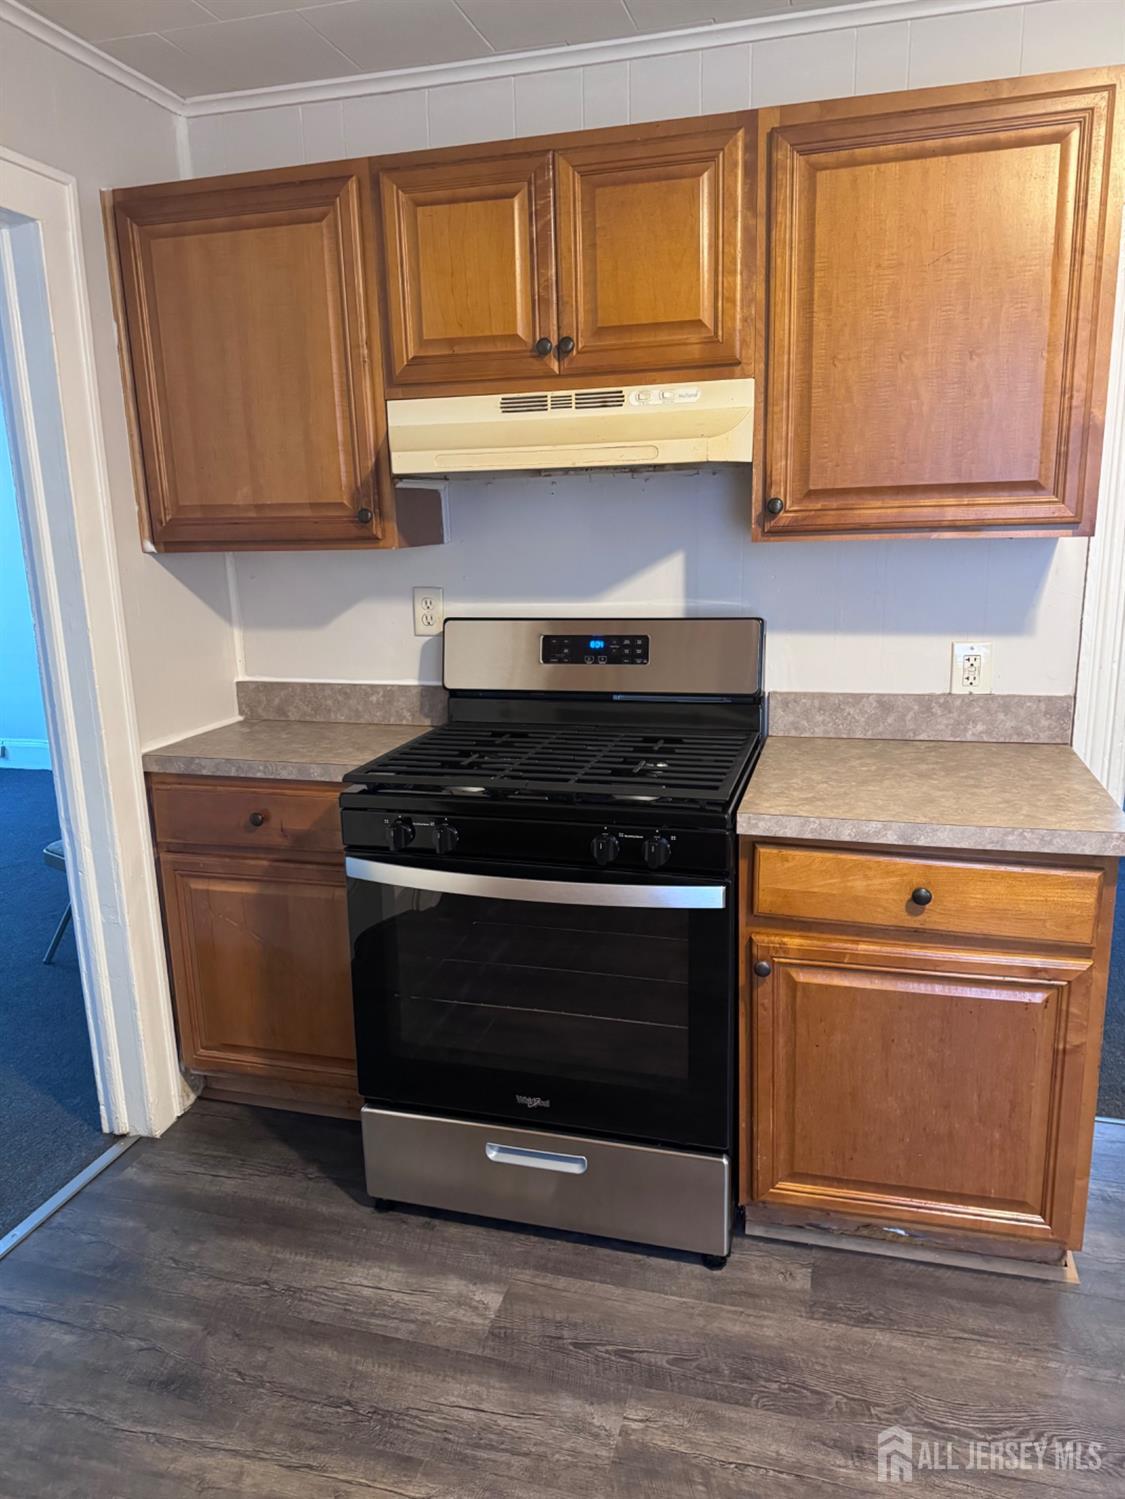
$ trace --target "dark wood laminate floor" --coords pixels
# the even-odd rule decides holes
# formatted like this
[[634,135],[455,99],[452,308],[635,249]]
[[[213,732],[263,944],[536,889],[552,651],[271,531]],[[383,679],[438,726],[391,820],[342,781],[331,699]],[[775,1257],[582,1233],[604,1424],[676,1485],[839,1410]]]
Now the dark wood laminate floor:
[[410,1211],[377,1216],[363,1193],[357,1128],[344,1123],[202,1102],[158,1142],[142,1142],[0,1264],[0,1493],[7,1499],[176,1499],[190,1495],[315,1499],[751,1499],[803,1499],[889,1491],[876,1480],[875,1434],[895,1422],[922,1438],[957,1444],[989,1440],[1104,1443],[1098,1470],[1059,1471],[1048,1446],[1043,1471],[915,1471],[912,1493],[1125,1495],[1125,1127],[1099,1126],[1091,1218],[1080,1288],[741,1239],[725,1272],[707,1272],[696,1259]]

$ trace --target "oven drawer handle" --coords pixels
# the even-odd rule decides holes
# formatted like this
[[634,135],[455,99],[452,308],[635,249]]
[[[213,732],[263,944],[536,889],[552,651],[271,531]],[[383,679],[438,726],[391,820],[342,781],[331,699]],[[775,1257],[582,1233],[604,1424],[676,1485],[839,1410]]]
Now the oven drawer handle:
[[487,1142],[485,1148],[487,1159],[496,1164],[517,1166],[577,1175],[585,1174],[588,1168],[588,1161],[586,1156],[564,1154]]
[[346,860],[346,874],[351,878],[389,886],[441,893],[552,904],[576,904],[593,906],[680,909],[724,909],[727,902],[725,885],[690,886],[637,883],[590,883],[471,874],[461,871],[391,864],[348,856]]

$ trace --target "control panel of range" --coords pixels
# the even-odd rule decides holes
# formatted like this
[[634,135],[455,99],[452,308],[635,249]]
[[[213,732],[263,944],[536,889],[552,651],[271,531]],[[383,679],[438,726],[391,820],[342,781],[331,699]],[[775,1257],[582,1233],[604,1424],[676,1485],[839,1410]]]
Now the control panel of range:
[[610,665],[648,665],[650,638],[647,634],[629,635],[568,635],[552,634],[542,636],[540,658],[543,664]]

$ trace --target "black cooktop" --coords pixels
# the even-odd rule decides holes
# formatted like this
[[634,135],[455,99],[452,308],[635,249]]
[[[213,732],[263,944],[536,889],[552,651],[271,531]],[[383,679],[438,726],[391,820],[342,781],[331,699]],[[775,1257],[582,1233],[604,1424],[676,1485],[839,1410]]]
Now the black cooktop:
[[575,800],[610,798],[681,801],[723,805],[731,799],[759,745],[759,735],[738,726],[678,726],[596,723],[560,723],[499,724],[456,722],[441,726],[347,774],[346,781],[379,790],[442,792],[457,795],[566,797]]

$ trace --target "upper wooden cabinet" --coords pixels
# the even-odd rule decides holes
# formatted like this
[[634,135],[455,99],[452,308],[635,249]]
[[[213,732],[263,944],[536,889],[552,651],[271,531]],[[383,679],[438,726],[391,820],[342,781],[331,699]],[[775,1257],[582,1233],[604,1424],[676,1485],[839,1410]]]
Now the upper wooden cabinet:
[[364,174],[324,168],[202,186],[186,184],[118,193],[114,205],[133,383],[152,541],[158,549],[189,550],[225,546],[336,546],[379,541],[380,520],[374,470],[382,423],[368,348],[368,312],[361,224]]
[[745,131],[728,128],[695,130],[655,140],[610,141],[561,150],[556,157],[560,334],[574,338],[575,349],[562,363],[566,372],[657,372],[661,370],[737,366],[742,356],[743,192]]
[[[388,278],[389,372],[400,382],[448,382],[504,379],[557,369],[552,211],[552,158],[547,151],[478,159],[450,160],[381,172],[380,182]],[[534,345],[543,338],[551,352],[539,356]]]
[[1109,152],[1118,77],[1110,73],[1009,82],[761,112],[761,147],[768,160],[768,248],[758,266],[768,304],[764,445],[756,489],[755,533],[773,536],[978,530],[1085,535],[1092,530],[1099,472],[1120,213],[1119,167],[1111,172]]
[[564,138],[556,150],[497,147],[427,153],[377,162],[389,340],[387,384],[405,393],[420,384],[470,388],[499,381],[530,385],[600,374],[662,377],[695,371],[734,375],[748,354],[744,332],[747,217],[744,209],[748,146],[745,116],[653,126],[639,133],[614,130]]

